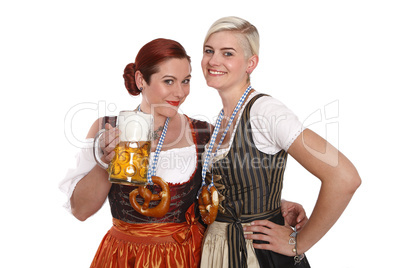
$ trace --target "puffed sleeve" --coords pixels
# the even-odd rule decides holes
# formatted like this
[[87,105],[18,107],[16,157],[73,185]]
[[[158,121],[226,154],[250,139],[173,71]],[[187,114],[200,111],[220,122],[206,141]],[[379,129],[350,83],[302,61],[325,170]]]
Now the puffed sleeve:
[[253,105],[250,111],[250,124],[252,128],[252,134],[256,147],[262,152],[269,154],[275,154],[280,151],[283,150],[287,151],[293,142],[305,128],[304,127],[296,115],[280,101],[270,96],[265,96],[258,99]]
[[93,139],[87,139],[85,143],[85,147],[80,149],[77,153],[75,157],[76,157],[76,162],[75,167],[70,168],[67,172],[64,179],[59,183],[59,188],[62,192],[66,194],[67,198],[67,202],[63,205],[71,214],[71,208],[70,199],[77,184],[83,177],[89,173],[96,164],[93,154]]

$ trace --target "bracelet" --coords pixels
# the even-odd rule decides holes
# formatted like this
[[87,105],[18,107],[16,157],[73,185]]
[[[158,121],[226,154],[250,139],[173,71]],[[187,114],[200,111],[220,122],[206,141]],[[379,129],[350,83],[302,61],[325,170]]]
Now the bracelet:
[[290,235],[289,244],[290,245],[294,245],[294,248],[292,250],[293,254],[294,252],[295,254],[294,258],[295,264],[299,264],[303,259],[305,257],[304,254],[302,254],[298,255],[297,248],[297,236],[298,232],[296,231],[295,231]]

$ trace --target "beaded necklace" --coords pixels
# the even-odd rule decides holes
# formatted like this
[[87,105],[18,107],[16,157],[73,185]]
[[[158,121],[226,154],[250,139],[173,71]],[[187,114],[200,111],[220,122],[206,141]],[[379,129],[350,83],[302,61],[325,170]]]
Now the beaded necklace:
[[[147,181],[149,185],[153,185],[152,179],[153,178],[151,177],[156,175],[156,168],[160,153],[166,134],[167,131],[170,118],[166,118],[163,130],[157,145],[156,149],[154,153],[154,156],[151,168],[148,169],[147,176]],[[141,111],[140,107],[138,107],[138,111]]]
[[[210,140],[203,164],[202,173],[202,183],[201,188],[206,185],[205,180],[208,167],[209,166],[212,153],[212,150],[214,146],[215,142],[223,117],[224,113],[223,109],[222,109],[217,119],[213,133]],[[227,126],[217,146],[215,151],[214,156],[216,155],[229,129],[238,111],[244,102],[248,94],[252,88],[251,85],[250,85],[243,94],[239,100],[231,116]],[[209,190],[212,186],[214,186],[213,180],[213,176],[212,176],[211,177],[211,183],[208,187]]]

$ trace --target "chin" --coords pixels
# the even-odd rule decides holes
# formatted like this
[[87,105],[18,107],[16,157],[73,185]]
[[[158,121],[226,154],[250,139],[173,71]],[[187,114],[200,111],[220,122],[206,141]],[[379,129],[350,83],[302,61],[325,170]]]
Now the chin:
[[220,83],[219,83],[215,81],[207,81],[207,85],[210,87],[217,89],[219,89],[221,87]]
[[176,108],[167,108],[162,111],[161,110],[161,114],[165,116],[166,117],[173,117],[177,115],[178,113],[178,111],[179,107],[174,107]]
[[153,114],[158,114],[165,117],[171,117],[175,116],[178,112],[180,106],[175,107],[175,106],[164,104],[162,105],[156,105],[152,107],[151,112]]

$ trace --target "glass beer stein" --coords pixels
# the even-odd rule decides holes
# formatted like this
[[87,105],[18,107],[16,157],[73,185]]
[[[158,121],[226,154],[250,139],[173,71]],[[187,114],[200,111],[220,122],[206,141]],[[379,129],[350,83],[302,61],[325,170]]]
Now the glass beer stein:
[[120,111],[117,121],[117,126],[120,131],[120,143],[114,148],[115,155],[109,165],[108,165],[101,160],[99,140],[102,135],[105,131],[105,129],[100,130],[95,137],[93,149],[96,162],[109,172],[109,182],[135,186],[147,185],[147,176],[153,127],[153,116],[139,111]]

